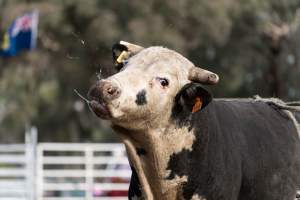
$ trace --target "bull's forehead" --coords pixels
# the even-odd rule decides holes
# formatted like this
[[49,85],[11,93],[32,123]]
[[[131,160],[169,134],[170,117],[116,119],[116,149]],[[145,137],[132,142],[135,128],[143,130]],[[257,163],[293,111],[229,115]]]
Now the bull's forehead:
[[167,73],[170,69],[172,72],[175,68],[177,70],[175,71],[185,72],[191,67],[194,65],[187,59],[185,57],[174,51],[163,47],[150,47],[143,50],[131,58],[129,60],[128,64],[128,68],[138,68],[141,70],[146,71],[150,69],[154,69],[160,71],[167,71]]

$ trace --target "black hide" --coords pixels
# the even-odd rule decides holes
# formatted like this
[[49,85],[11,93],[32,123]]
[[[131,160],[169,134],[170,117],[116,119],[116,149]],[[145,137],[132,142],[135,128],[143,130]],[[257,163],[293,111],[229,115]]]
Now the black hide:
[[[207,107],[200,111],[191,115],[189,122],[183,125],[189,126],[195,135],[196,139],[192,147],[192,151],[184,150],[171,156],[167,169],[172,171],[167,179],[172,179],[176,176],[188,176],[188,181],[183,187],[183,194],[186,199],[191,199],[192,195],[197,194],[204,197],[208,200],[294,200],[297,186],[300,186],[299,174],[300,170],[300,153],[299,149],[300,145],[298,135],[294,125],[290,118],[279,109],[275,109],[265,103],[252,100],[246,101],[230,100],[213,100]],[[186,112],[183,116],[187,117]]]
[[128,199],[130,200],[134,200],[134,198],[141,198],[142,194],[141,192],[139,180],[135,169],[131,166],[132,173],[130,183],[128,194]]
[[138,105],[143,105],[147,104],[146,94],[146,90],[144,89],[142,90],[137,93],[135,103]]

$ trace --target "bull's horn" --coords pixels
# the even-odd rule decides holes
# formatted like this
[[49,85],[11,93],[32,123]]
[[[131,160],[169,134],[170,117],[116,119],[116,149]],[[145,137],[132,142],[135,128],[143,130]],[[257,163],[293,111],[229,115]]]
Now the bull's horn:
[[212,85],[218,83],[219,79],[219,76],[216,74],[207,70],[202,69],[202,68],[197,67],[193,67],[189,70],[188,79],[192,81],[197,82],[204,84],[210,84]]
[[120,44],[125,46],[129,49],[128,50],[130,53],[131,54],[133,55],[139,52],[144,49],[144,47],[137,45],[124,41],[120,41]]

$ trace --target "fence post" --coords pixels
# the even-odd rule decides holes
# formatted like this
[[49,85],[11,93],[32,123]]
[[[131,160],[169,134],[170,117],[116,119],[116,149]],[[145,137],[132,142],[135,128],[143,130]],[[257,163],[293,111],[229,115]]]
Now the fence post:
[[31,127],[30,129],[26,130],[25,138],[26,148],[25,146],[26,162],[26,184],[27,190],[28,200],[34,200],[37,198],[35,197],[36,191],[36,155],[37,135],[37,128],[35,127]]
[[85,150],[85,165],[86,175],[85,179],[86,183],[86,199],[88,200],[92,200],[93,198],[93,187],[94,183],[93,168],[93,150],[90,146],[86,145]]
[[43,157],[44,151],[44,147],[42,143],[38,144],[36,152],[37,152],[36,155],[36,182],[35,180],[36,186],[35,192],[36,198],[36,200],[41,200],[43,199],[44,191],[44,176],[43,172],[44,168],[44,161]]

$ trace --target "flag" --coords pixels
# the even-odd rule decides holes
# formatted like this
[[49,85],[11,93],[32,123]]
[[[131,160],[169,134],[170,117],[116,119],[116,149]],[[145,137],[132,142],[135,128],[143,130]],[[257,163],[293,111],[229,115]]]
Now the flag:
[[38,17],[38,11],[34,11],[19,17],[13,21],[9,28],[5,33],[2,42],[2,44],[0,44],[0,56],[8,57],[17,55],[21,50],[26,49],[31,50],[35,48],[36,44],[37,35]]

